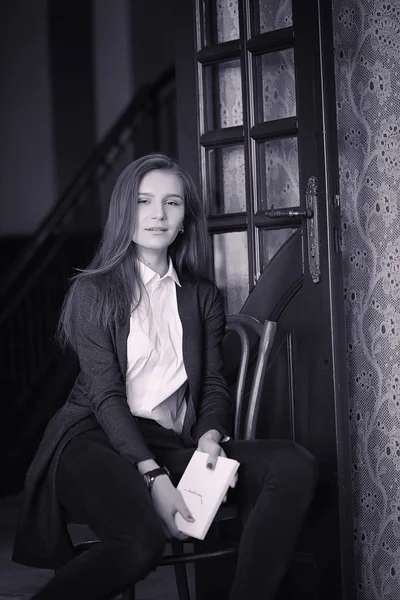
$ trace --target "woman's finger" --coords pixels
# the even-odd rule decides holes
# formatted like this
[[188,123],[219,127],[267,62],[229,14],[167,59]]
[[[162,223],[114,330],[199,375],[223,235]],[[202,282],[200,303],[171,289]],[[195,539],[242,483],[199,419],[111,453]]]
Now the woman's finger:
[[176,504],[176,509],[186,521],[190,522],[194,522],[195,520],[193,516],[189,510],[181,494],[178,491],[177,495]]
[[175,515],[180,511],[176,510],[171,516],[171,518],[169,521],[168,525],[170,532],[171,536],[181,540],[186,540],[189,536],[180,531],[177,526],[175,519]]
[[209,448],[209,451],[207,461],[207,468],[213,470],[215,467],[219,456],[225,457],[226,459],[226,454],[225,452],[220,445],[214,442],[213,442],[210,450]]
[[237,471],[233,478],[231,484],[230,482],[230,486],[231,488],[235,488],[237,484],[238,478],[238,474]]
[[213,471],[215,467],[219,456],[218,446],[216,446],[216,450],[214,450],[210,453],[208,454],[207,461],[207,468]]
[[174,515],[172,515],[166,520],[166,524],[169,532],[169,536],[172,537],[182,540],[184,540],[190,537],[183,533],[177,528]]

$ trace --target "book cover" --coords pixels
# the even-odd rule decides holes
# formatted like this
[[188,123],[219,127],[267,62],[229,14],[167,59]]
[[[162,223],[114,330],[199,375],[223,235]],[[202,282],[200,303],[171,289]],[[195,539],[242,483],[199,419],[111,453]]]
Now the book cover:
[[239,467],[239,461],[219,456],[214,470],[208,469],[206,465],[208,454],[196,450],[187,466],[177,487],[181,493],[186,504],[195,520],[193,523],[186,521],[178,512],[175,516],[175,522],[180,531],[192,537],[202,540],[204,539],[213,520]]

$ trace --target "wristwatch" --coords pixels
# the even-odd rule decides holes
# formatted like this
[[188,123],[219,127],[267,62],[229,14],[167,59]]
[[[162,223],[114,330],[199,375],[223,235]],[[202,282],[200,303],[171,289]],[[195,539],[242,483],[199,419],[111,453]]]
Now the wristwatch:
[[143,474],[143,478],[148,487],[150,493],[151,493],[154,481],[158,476],[162,475],[166,475],[170,476],[170,474],[167,468],[165,467],[159,467],[155,469],[154,469]]

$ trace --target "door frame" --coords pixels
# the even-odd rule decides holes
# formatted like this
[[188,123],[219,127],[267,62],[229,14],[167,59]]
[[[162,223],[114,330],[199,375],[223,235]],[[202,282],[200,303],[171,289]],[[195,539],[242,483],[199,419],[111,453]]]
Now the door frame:
[[339,175],[339,158],[337,138],[336,92],[333,35],[333,0],[317,0],[318,4],[321,76],[322,113],[325,135],[324,145],[325,179],[325,190],[327,202],[327,224],[329,263],[329,275],[331,318],[331,329],[334,395],[336,411],[336,439],[339,492],[339,524],[340,528],[342,588],[344,593],[343,600],[353,600],[356,592],[356,577],[351,469],[352,464],[349,416],[345,316],[343,284],[343,266],[341,228]]

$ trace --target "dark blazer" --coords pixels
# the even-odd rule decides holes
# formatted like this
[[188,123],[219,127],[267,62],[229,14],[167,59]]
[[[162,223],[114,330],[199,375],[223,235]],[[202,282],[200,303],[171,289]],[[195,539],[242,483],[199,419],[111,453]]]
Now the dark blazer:
[[[26,477],[23,500],[15,542],[13,560],[20,563],[43,568],[57,568],[73,557],[73,550],[56,495],[55,479],[59,457],[66,444],[75,436],[100,425],[108,437],[111,446],[132,464],[152,457],[127,403],[125,381],[127,362],[127,339],[129,331],[129,320],[106,329],[96,326],[90,316],[95,292],[93,283],[85,282],[79,289],[74,320],[77,333],[77,352],[80,364],[80,372],[66,402],[50,421]],[[227,385],[223,374],[222,339],[224,334],[225,318],[222,295],[214,284],[206,280],[196,281],[190,278],[180,277],[182,287],[176,286],[178,309],[183,329],[183,357],[188,379],[187,411],[184,422],[182,438],[185,445],[194,445],[202,434],[210,429],[216,429],[225,435],[230,435],[233,411]]]

